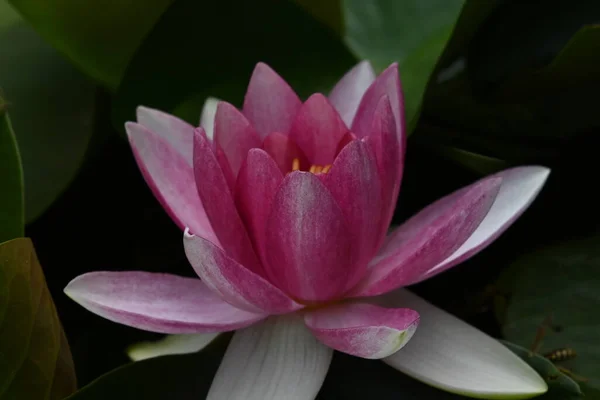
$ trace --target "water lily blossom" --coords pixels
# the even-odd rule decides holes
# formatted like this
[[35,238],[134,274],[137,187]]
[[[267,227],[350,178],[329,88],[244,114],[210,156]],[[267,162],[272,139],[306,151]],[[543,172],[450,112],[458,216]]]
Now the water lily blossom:
[[400,187],[406,143],[402,92],[396,63],[376,77],[369,62],[361,62],[343,77],[328,96],[313,94],[303,103],[288,84],[268,66],[259,62],[252,75],[241,110],[223,101],[206,105],[199,128],[156,109],[138,107],[137,121],[125,124],[133,152],[146,181],[165,209],[184,232],[184,250],[199,279],[145,272],[93,272],[75,278],[64,291],[85,308],[113,321],[149,331],[174,334],[173,352],[195,351],[211,340],[215,332],[236,330],[208,395],[208,399],[313,399],[321,387],[335,349],[361,358],[378,359],[432,386],[473,397],[490,398],[528,398],[545,392],[548,386],[531,368],[492,338],[401,288],[435,276],[482,250],[512,224],[531,203],[545,182],[550,170],[536,166],[514,168],[486,177],[431,204],[387,235]]

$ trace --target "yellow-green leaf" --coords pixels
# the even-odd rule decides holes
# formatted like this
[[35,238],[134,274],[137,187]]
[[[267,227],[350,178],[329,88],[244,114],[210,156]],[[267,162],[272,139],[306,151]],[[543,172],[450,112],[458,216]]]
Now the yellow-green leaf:
[[61,400],[76,389],[76,380],[70,350],[48,289],[31,240],[27,238],[19,238],[0,244],[0,400]]

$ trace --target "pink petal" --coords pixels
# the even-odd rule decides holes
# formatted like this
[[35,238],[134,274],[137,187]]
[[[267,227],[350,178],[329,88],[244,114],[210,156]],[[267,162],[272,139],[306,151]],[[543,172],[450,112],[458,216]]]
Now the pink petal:
[[267,221],[275,194],[284,177],[273,160],[265,151],[258,149],[251,149],[242,167],[238,176],[235,195],[235,199],[238,211],[253,241],[254,246],[262,260],[266,262],[265,256],[266,252],[266,242],[265,238]]
[[264,140],[262,147],[273,159],[279,167],[281,172],[284,174],[289,172],[292,170],[293,160],[298,158],[301,170],[309,170],[310,165],[306,157],[302,151],[288,136],[278,132],[273,132],[267,136]]
[[[198,193],[205,207],[206,214],[223,248],[228,255],[241,264],[255,272],[263,271],[261,267],[243,223],[236,209],[228,184],[210,144],[202,133],[202,129],[198,128],[194,136],[194,173]],[[198,234],[192,230],[192,234]]]
[[497,195],[502,179],[498,177],[492,177],[450,194],[427,207],[396,229],[389,237],[365,278],[352,293],[357,296],[371,296],[381,294],[418,280],[425,272],[450,255],[463,244],[476,229],[488,212]]
[[266,315],[251,313],[234,307],[219,298],[200,280],[166,274],[133,271],[129,272],[94,272],[81,275],[70,282],[64,290],[66,294],[85,308],[109,320],[140,329],[163,333],[192,333],[228,331],[248,326],[266,317]]
[[243,113],[252,124],[262,139],[272,132],[280,132],[287,134],[291,126],[293,119],[300,108],[301,101],[291,87],[272,69],[264,63],[258,63],[253,72],[245,97],[243,107]]
[[[401,149],[396,130],[396,125],[389,99],[385,94],[380,100],[378,105],[374,112],[371,131],[367,141],[371,143],[376,155],[382,183],[382,198],[383,210],[379,224],[380,230],[378,237],[382,240],[387,231],[395,208],[400,188],[404,164],[404,153]],[[381,241],[376,245],[379,247]]]
[[376,245],[380,240],[379,235],[381,234],[378,222],[381,218],[382,208],[382,190],[380,177],[374,153],[368,144],[361,140],[355,140],[344,148],[335,161],[329,173],[322,175],[322,181],[332,194],[343,213],[353,238],[353,250],[358,261],[356,271],[349,284],[354,286],[364,274],[366,266],[374,254]]
[[164,138],[140,124],[128,122],[126,128],[132,150],[139,167],[148,185],[165,210],[182,230],[187,226],[197,234],[217,243],[217,238],[206,215],[202,202],[196,190],[191,159],[187,159],[179,152]]
[[269,248],[266,255],[268,262],[265,266],[267,274],[273,283],[295,298],[310,302],[331,300],[339,296],[354,275],[355,266],[351,254],[352,239],[342,212],[327,189],[313,173],[295,171],[285,177],[274,199],[271,213],[267,222],[266,238]]
[[227,256],[221,249],[206,240],[185,232],[184,239],[184,247],[188,260],[198,275],[207,286],[218,294],[226,301],[236,307],[260,314],[279,314],[294,311],[303,307],[295,302],[266,280],[246,268]]
[[220,102],[217,108],[214,124],[214,136],[217,149],[222,150],[228,162],[234,178],[236,177],[241,166],[246,158],[248,151],[252,148],[261,147],[261,142],[257,133],[240,111],[232,105],[226,102]]
[[369,359],[380,359],[391,355],[402,348],[412,337],[419,323],[419,314],[415,311],[405,308],[384,308],[370,304],[356,304],[341,304],[306,312],[305,317],[305,322],[314,335],[323,343],[339,351],[356,356]]
[[307,156],[311,164],[322,165],[330,164],[333,162],[338,144],[344,135],[349,132],[348,129],[337,112],[329,102],[326,97],[321,94],[317,93],[311,96],[301,107],[292,125],[289,136],[303,151]]
[[396,132],[402,147],[404,147],[405,123],[403,112],[404,112],[404,102],[400,83],[397,63],[393,63],[376,78],[372,85],[368,88],[363,97],[354,118],[351,130],[360,138],[370,135],[371,127],[373,116],[380,100],[384,95],[388,96],[395,119],[396,123]]
[[501,178],[502,182],[496,199],[486,216],[469,238],[455,252],[415,280],[414,283],[427,279],[469,258],[485,248],[499,236],[526,210],[536,197],[542,188],[550,172],[548,168],[537,166],[527,166],[514,168],[502,171],[486,179]]
[[332,90],[329,96],[329,100],[337,110],[347,126],[351,126],[361,100],[368,87],[372,84],[376,77],[371,64],[367,61],[362,61],[345,74]]
[[193,132],[195,128],[188,123],[170,114],[155,109],[139,106],[136,111],[137,117],[137,122],[156,134],[163,139],[187,161],[191,164],[193,147]]

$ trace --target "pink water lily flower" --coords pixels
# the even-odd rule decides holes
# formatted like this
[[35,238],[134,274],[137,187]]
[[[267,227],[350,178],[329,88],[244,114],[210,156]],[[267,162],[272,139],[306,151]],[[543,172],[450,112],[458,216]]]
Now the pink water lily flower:
[[[64,291],[84,307],[112,321],[150,331],[177,334],[201,334],[236,330],[207,398],[211,399],[314,399],[323,381],[334,349],[363,358],[380,359],[403,372],[439,388],[476,397],[526,398],[545,392],[546,384],[534,371],[495,340],[401,288],[416,283],[445,271],[483,249],[507,228],[532,202],[548,176],[548,169],[535,166],[510,169],[483,179],[436,201],[386,236],[401,183],[406,140],[401,89],[397,65],[392,65],[376,77],[369,63],[364,61],[347,73],[327,96],[315,93],[303,103],[289,85],[267,65],[259,63],[253,72],[241,111],[225,101],[204,109],[200,128],[157,110],[138,107],[137,122],[125,124],[133,152],[146,181],[171,217],[184,231],[184,247],[188,259],[200,279],[145,272],[94,272],[75,278]],[[195,351],[194,336],[185,336],[183,351]],[[198,335],[198,342],[206,343],[206,336]]]

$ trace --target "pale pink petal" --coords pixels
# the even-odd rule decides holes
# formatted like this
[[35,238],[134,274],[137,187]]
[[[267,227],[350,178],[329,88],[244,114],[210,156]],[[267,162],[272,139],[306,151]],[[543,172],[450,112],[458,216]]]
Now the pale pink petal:
[[314,400],[326,376],[333,354],[332,349],[322,344],[312,335],[298,315],[292,314],[283,316],[271,317],[264,322],[236,332],[233,336],[212,384],[206,400]]
[[234,307],[217,296],[199,279],[186,278],[168,274],[131,271],[129,272],[94,272],[81,275],[70,282],[64,290],[66,294],[85,308],[109,320],[140,329],[162,333],[192,333],[228,331],[248,326],[266,317],[266,315],[248,312]]
[[394,212],[400,188],[404,165],[404,153],[401,148],[396,131],[396,125],[392,110],[388,96],[384,95],[380,100],[378,105],[374,112],[373,117],[371,132],[369,136],[366,140],[371,144],[376,156],[382,183],[382,201],[383,205],[382,210],[381,219],[378,224],[380,230],[378,235],[379,240],[377,247],[381,244],[385,234],[388,230],[390,222]]
[[300,147],[308,158],[311,164],[322,165],[330,164],[333,162],[338,144],[344,135],[349,132],[345,124],[342,120],[337,112],[329,102],[326,97],[321,94],[317,93],[309,97],[299,110],[293,123],[289,134],[290,138]]
[[[223,248],[228,255],[241,264],[259,274],[262,269],[244,225],[236,209],[228,184],[210,144],[202,133],[202,129],[198,128],[194,136],[194,174],[198,193],[205,207],[206,214]],[[192,233],[199,236],[197,232],[190,229]]]
[[217,106],[220,101],[219,99],[212,97],[208,97],[205,101],[201,112],[200,121],[200,125],[204,130],[206,134],[208,139],[212,141],[214,136],[214,123]]
[[396,229],[388,238],[363,281],[353,291],[354,296],[371,296],[381,294],[413,282],[442,260],[446,258],[462,245],[476,229],[488,212],[497,195],[502,179],[498,177],[488,178],[448,195],[427,207]]
[[273,132],[264,139],[262,147],[273,159],[279,167],[281,172],[285,174],[291,171],[292,169],[294,159],[298,159],[300,168],[302,170],[309,170],[310,164],[302,151],[288,136],[278,132]]
[[343,76],[330,93],[329,100],[337,110],[347,126],[351,126],[355,115],[363,95],[376,78],[375,73],[369,61],[364,60],[360,62]]
[[274,199],[271,213],[267,222],[266,241],[268,245],[266,271],[271,281],[294,298],[309,302],[330,300],[339,296],[355,273],[357,266],[351,255],[352,238],[342,212],[330,193],[317,176],[307,172],[291,172],[284,179]]
[[195,128],[188,123],[174,116],[159,110],[141,106],[136,109],[137,118],[137,122],[156,134],[162,138],[188,162],[191,164],[193,148],[193,132]]
[[410,340],[417,328],[419,321],[419,313],[407,308],[385,308],[370,304],[355,304],[341,304],[310,311],[305,314],[305,322],[314,335],[322,342],[328,346],[345,353],[364,358],[377,359],[389,356],[399,350]]
[[252,312],[260,314],[279,314],[294,311],[304,307],[295,302],[268,281],[231,259],[218,247],[206,240],[190,234],[186,231],[184,235],[184,247],[187,258],[198,275],[207,286],[218,294],[225,300],[234,306]]
[[214,139],[217,150],[222,150],[229,164],[234,178],[237,176],[239,170],[247,155],[248,151],[252,148],[256,148],[261,146],[261,142],[255,130],[241,112],[234,106],[226,102],[220,102],[217,108],[214,124]]
[[488,213],[470,237],[465,241],[463,245],[447,258],[434,266],[417,280],[413,281],[413,283],[427,279],[471,257],[486,247],[505,231],[531,204],[542,188],[550,172],[549,168],[538,166],[529,166],[509,169],[490,176],[490,178],[502,178],[502,183],[496,199]]
[[204,237],[214,242],[219,243],[207,217],[201,200],[197,193],[191,161],[186,159],[183,155],[172,147],[167,140],[156,133],[137,123],[127,122],[126,129],[130,144],[137,163],[148,185],[165,210],[180,228],[190,227],[198,235]]
[[360,138],[369,135],[371,130],[373,116],[380,100],[384,95],[388,96],[395,119],[396,123],[396,132],[402,147],[404,147],[405,123],[403,112],[404,112],[404,102],[400,82],[397,63],[394,63],[381,73],[366,91],[361,101],[353,121],[351,130]]
[[243,107],[243,113],[252,124],[262,139],[272,132],[288,133],[294,118],[301,105],[301,101],[291,87],[273,70],[267,65],[263,63],[258,63],[253,72],[245,97]]
[[361,140],[355,140],[344,148],[335,161],[329,173],[321,175],[322,181],[332,194],[343,213],[353,238],[353,245],[352,249],[358,262],[358,268],[354,271],[355,275],[351,279],[348,285],[353,286],[364,274],[367,265],[375,253],[375,246],[380,240],[380,231],[378,222],[381,218],[382,210],[382,187],[376,160],[373,152],[368,143]]
[[255,248],[263,262],[266,262],[265,256],[268,246],[265,239],[267,219],[270,213],[272,203],[278,188],[283,179],[283,175],[274,161],[265,151],[258,149],[251,149],[248,156],[239,173],[236,185],[235,200],[238,211],[251,237]]

